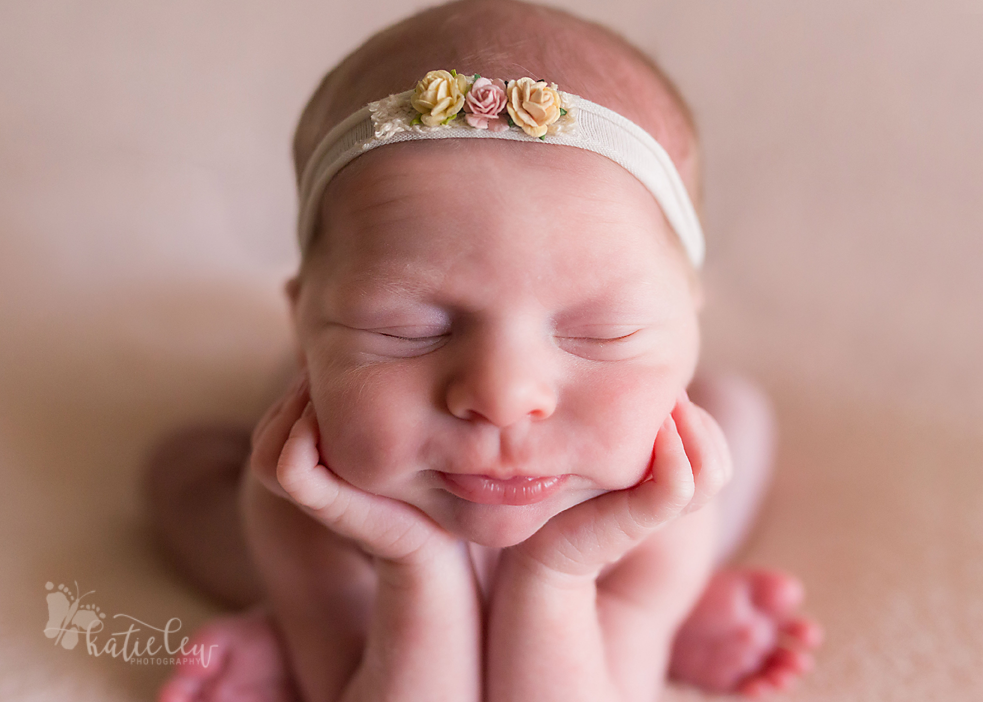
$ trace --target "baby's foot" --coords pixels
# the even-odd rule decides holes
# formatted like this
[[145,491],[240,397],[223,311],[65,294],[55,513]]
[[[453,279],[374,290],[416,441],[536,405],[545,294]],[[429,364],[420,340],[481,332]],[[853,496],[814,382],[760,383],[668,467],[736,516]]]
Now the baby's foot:
[[713,692],[739,692],[753,696],[789,688],[796,679],[811,668],[813,661],[810,650],[818,646],[822,638],[822,629],[813,619],[796,613],[804,597],[801,582],[786,574],[771,570],[723,569],[714,575],[695,608],[677,634],[671,655],[670,676]]
[[299,698],[291,681],[290,671],[279,640],[267,614],[261,610],[252,611],[215,620],[196,633],[184,650],[205,653],[188,658],[177,666],[172,676],[159,693],[158,702],[297,702]]

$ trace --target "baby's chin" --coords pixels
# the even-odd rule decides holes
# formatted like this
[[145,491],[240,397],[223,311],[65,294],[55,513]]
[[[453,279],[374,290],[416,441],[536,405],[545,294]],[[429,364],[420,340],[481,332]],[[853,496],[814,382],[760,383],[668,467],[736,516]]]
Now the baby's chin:
[[557,514],[603,491],[599,490],[595,493],[577,496],[567,495],[533,505],[495,505],[479,504],[455,498],[450,509],[439,517],[432,515],[444,529],[464,540],[489,548],[506,548],[519,544],[532,536]]
[[464,540],[489,548],[502,549],[517,545],[535,534],[545,523],[533,525],[515,523],[509,524],[461,524],[449,525],[455,535]]

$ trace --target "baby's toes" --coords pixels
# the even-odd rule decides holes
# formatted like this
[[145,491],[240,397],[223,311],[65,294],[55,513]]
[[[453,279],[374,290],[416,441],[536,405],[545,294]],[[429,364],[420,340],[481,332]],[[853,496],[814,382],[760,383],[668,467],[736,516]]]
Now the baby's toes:
[[780,689],[786,689],[795,680],[812,669],[814,663],[812,655],[804,651],[784,648],[777,648],[765,662],[762,673],[767,679]]
[[195,634],[185,649],[188,653],[177,666],[171,678],[159,693],[158,702],[296,702],[297,696],[289,673],[289,669],[277,635],[267,614],[257,609],[245,613],[217,619]]
[[798,579],[786,573],[775,570],[756,570],[748,572],[748,581],[751,591],[752,601],[756,608],[772,617],[779,622],[783,622],[789,619],[792,613],[800,607],[804,599],[804,587]]
[[761,698],[779,691],[785,688],[777,688],[768,678],[761,676],[757,676],[742,683],[736,690],[741,695],[752,698]]
[[173,674],[160,690],[156,702],[197,702],[200,698],[200,693],[206,684],[205,680],[200,679],[196,676],[185,674]]
[[762,670],[762,660],[766,653],[775,649],[778,643],[775,631],[768,623],[760,619],[751,619],[735,628],[730,646],[732,652],[731,659],[735,677],[728,686],[731,690],[739,681],[752,672],[757,673]]
[[783,627],[781,632],[783,636],[789,643],[802,649],[811,650],[820,646],[824,638],[824,632],[820,624],[810,617],[800,616],[791,620]]
[[758,672],[744,680],[738,687],[738,691],[751,696],[758,697],[769,693],[789,690],[802,675],[812,669],[813,661],[811,654],[801,651],[782,648],[778,648],[766,659]]
[[714,643],[710,658],[706,661],[700,684],[707,689],[719,692],[732,691],[751,677],[757,677],[762,669],[762,661],[766,651],[771,651],[776,647],[775,631],[764,620],[752,618],[733,626],[722,639]]
[[209,697],[212,689],[221,676],[232,647],[226,629],[225,620],[218,620],[207,625],[192,637],[190,645],[186,646],[187,656],[182,656],[167,682],[158,693],[158,702],[198,702]]

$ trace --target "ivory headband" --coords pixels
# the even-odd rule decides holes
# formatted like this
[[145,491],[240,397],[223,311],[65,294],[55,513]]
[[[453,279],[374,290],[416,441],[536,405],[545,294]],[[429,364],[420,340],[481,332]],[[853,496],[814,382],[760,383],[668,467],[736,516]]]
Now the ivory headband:
[[394,94],[366,106],[335,126],[318,144],[307,163],[300,180],[299,243],[304,252],[314,233],[322,194],[332,176],[356,157],[380,146],[419,139],[470,138],[492,138],[571,146],[598,153],[618,163],[644,184],[658,202],[694,266],[700,268],[706,250],[701,226],[683,182],[666,151],[642,128],[613,111],[572,94],[559,91],[555,85],[527,78],[506,82],[442,71],[430,71],[414,90]]

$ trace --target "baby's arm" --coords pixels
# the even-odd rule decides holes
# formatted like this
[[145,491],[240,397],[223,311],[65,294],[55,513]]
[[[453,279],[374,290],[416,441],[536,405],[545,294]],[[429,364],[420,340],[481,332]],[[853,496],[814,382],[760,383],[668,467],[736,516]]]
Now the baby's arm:
[[[246,498],[251,541],[266,553],[257,558],[270,592],[273,608],[283,629],[305,699],[330,700],[478,700],[480,696],[480,598],[466,546],[409,505],[361,492],[333,475],[320,461],[316,419],[304,387],[271,411],[255,432],[251,477],[254,483]],[[375,593],[362,628],[344,621],[366,585],[365,578],[354,573],[324,572],[325,566],[357,570],[352,557],[374,565]],[[307,523],[293,538],[318,542],[298,547],[282,529],[284,509],[294,513],[286,518]],[[298,506],[319,524],[300,514]],[[318,558],[296,557],[316,553]]]
[[[651,478],[627,490],[605,494],[562,513],[526,542],[503,552],[490,605],[487,684],[489,702],[512,700],[652,701],[660,683],[674,630],[700,592],[711,562],[713,531],[709,511],[679,517],[704,505],[730,479],[730,462],[723,435],[710,416],[682,396],[655,440]],[[616,563],[615,569],[601,575],[605,566]],[[627,661],[644,661],[649,665],[631,664]],[[665,571],[683,563],[681,570]]]

